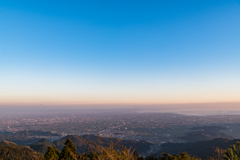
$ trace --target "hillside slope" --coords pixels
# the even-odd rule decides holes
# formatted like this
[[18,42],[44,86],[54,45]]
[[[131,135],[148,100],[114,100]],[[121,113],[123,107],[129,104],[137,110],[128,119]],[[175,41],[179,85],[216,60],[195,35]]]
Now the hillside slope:
[[240,142],[240,139],[232,139],[220,138],[216,138],[216,139],[205,141],[200,141],[192,143],[166,143],[161,145],[161,150],[160,150],[155,154],[157,155],[161,155],[162,153],[163,152],[176,155],[181,152],[185,152],[185,151],[191,155],[195,155],[202,158],[206,158],[209,156],[213,156],[214,152],[214,147],[218,147],[225,150],[225,149],[230,148],[230,145],[237,144],[237,142]]
[[30,148],[38,152],[45,154],[47,152],[48,148],[48,146],[53,147],[54,145],[54,144],[46,139],[41,139],[41,140],[33,144],[29,145]]
[[4,159],[5,160],[35,160],[39,159],[44,156],[42,154],[35,151],[34,151],[27,146],[21,146],[16,144],[12,142],[7,141],[4,141],[0,142],[0,158]]
[[[88,135],[80,136],[74,135],[70,135],[58,140],[54,141],[53,144],[60,150],[62,150],[65,144],[64,144],[68,137],[77,147],[77,152],[82,153],[86,151],[88,151],[89,147],[86,143],[85,140],[91,142],[99,143],[98,142],[98,137],[93,135]],[[131,148],[132,150],[137,149],[138,153],[143,154],[144,152],[145,154],[147,150],[150,150],[150,147],[154,144],[149,143],[145,141],[127,140],[121,140],[119,144],[120,144],[118,148],[119,149],[121,149],[122,144],[128,148],[132,147]],[[114,142],[117,140],[115,138],[109,139],[111,138],[101,137],[102,142],[108,146],[110,145],[108,145],[111,141]]]

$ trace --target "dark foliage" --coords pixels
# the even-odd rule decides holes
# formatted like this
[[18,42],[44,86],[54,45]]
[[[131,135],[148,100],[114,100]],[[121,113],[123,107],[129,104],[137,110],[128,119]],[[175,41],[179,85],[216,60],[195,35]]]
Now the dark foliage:
[[37,160],[41,159],[41,158],[43,155],[27,148],[21,148],[10,146],[1,146],[0,149],[0,158],[2,158],[4,160]]
[[33,144],[29,145],[31,149],[32,149],[38,152],[45,154],[47,151],[49,146],[52,147],[54,146],[52,142],[50,142],[46,139],[41,139],[41,140]]
[[77,155],[76,148],[76,147],[72,142],[70,139],[71,138],[68,138],[65,143],[65,145],[60,155],[60,159],[65,160],[75,160]]
[[45,159],[48,160],[58,160],[60,157],[60,151],[54,147],[51,147],[49,146],[47,151],[45,155],[44,156]]

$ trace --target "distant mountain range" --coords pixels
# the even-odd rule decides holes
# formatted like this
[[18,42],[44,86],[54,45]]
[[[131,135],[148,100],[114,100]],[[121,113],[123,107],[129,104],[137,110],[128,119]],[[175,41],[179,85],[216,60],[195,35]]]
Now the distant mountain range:
[[[185,152],[185,151],[191,155],[197,156],[201,158],[207,158],[208,156],[212,156],[214,155],[215,147],[218,147],[225,150],[230,147],[230,145],[236,144],[240,139],[231,139],[221,138],[212,139],[212,140],[193,142],[195,143],[166,143],[161,145],[161,149],[157,152],[156,151],[155,155],[162,155],[163,152],[175,155],[179,154],[181,152]],[[43,153],[47,152],[47,147],[50,146],[54,146],[61,151],[67,138],[70,138],[72,142],[76,145],[77,149],[77,152],[82,153],[88,150],[88,146],[85,141],[96,142],[97,142],[98,137],[93,135],[88,135],[80,136],[74,135],[70,135],[58,140],[51,142],[45,139],[41,140],[38,142],[31,145],[29,146],[34,150]],[[128,148],[136,149],[137,150],[139,154],[147,154],[153,144],[144,141],[126,140],[122,140],[120,143]],[[114,141],[117,139],[103,138],[101,139],[105,142],[103,143],[109,143],[110,141]]]
[[220,126],[203,126],[201,127],[194,127],[190,128],[188,134],[187,132],[185,136],[178,137],[179,139],[184,140],[188,142],[192,142],[203,141],[209,140],[217,138],[223,138],[232,139],[234,138],[224,133],[223,133],[219,131],[224,130],[228,129]]
[[[75,144],[77,148],[77,152],[81,153],[85,152],[89,150],[89,146],[86,142],[86,141],[96,143],[101,143],[98,139],[100,138],[103,143],[101,145],[103,144],[107,146],[109,146],[108,144],[111,142],[115,142],[118,140],[114,138],[112,138],[98,137],[93,135],[88,135],[80,136],[74,135],[70,135],[68,136],[61,138],[63,139],[52,141],[54,142],[49,142],[48,140],[44,139],[41,140],[29,146],[36,151],[43,153],[44,153],[47,151],[47,147],[50,146],[55,146],[57,149],[62,150],[65,145],[64,143],[66,142],[67,138],[71,138],[69,139]],[[127,140],[121,140],[119,144],[120,144],[118,148],[116,149],[121,149],[122,146],[126,146],[127,148],[131,148],[132,150],[136,149],[140,154],[148,153],[147,152],[153,144],[149,143],[145,141]]]
[[[77,152],[81,153],[85,152],[89,150],[89,146],[87,142],[103,145],[107,147],[110,142],[115,142],[118,140],[114,138],[99,137],[94,135],[85,135],[81,136],[75,135],[69,135],[58,140],[51,142],[49,140],[41,138],[41,136],[51,137],[55,137],[60,138],[59,134],[49,132],[45,132],[38,130],[27,130],[14,133],[7,132],[0,133],[0,139],[5,141],[0,142],[0,146],[2,150],[0,150],[0,155],[7,150],[10,152],[15,151],[18,155],[21,149],[24,152],[37,156],[41,153],[43,154],[47,152],[48,146],[54,146],[61,151],[65,145],[65,142],[69,137],[74,144],[75,144],[77,148]],[[240,139],[234,139],[230,136],[221,132],[221,131],[227,129],[219,126],[203,126],[201,127],[193,127],[189,129],[185,136],[179,137],[181,139],[188,141],[188,143],[165,143],[160,146],[161,149],[154,154],[157,155],[161,155],[163,152],[171,154],[176,155],[181,152],[185,152],[185,151],[191,155],[194,155],[202,158],[206,158],[208,156],[213,156],[214,152],[214,147],[218,147],[225,150],[230,147],[230,145],[236,144]],[[121,150],[123,145],[127,147],[127,148],[136,149],[140,155],[147,155],[152,148],[154,148],[153,144],[140,139],[140,141],[134,140],[121,140],[119,144],[121,144],[115,149]]]
[[[54,146],[61,151],[67,138],[70,138],[72,142],[77,146],[77,152],[82,153],[89,149],[86,141],[97,143],[99,143],[98,140],[99,137],[92,135],[79,136],[75,135],[70,135],[62,138],[62,139],[51,142],[46,139],[42,139],[39,141],[28,146],[18,145],[16,143],[5,141],[0,142],[0,157],[6,157],[10,155],[13,157],[21,156],[20,157],[28,156],[32,158],[32,159],[41,157],[47,150],[49,146]],[[160,156],[163,152],[174,155],[177,155],[182,152],[186,152],[191,155],[199,157],[205,159],[210,156],[212,157],[214,155],[215,147],[218,147],[225,150],[232,145],[237,143],[240,139],[235,139],[217,138],[212,140],[193,142],[195,143],[166,143],[161,145],[161,149],[154,154]],[[120,143],[128,148],[132,147],[132,150],[136,148],[139,154],[145,154],[150,149],[153,144],[144,141],[126,140],[122,140]],[[99,138],[105,143],[113,142],[117,139],[105,138]]]
[[28,145],[36,142],[42,139],[44,138],[42,137],[59,137],[62,135],[55,133],[50,132],[46,132],[39,130],[23,130],[25,131],[15,132],[17,133],[5,132],[1,132],[0,135],[0,141],[3,140],[5,140],[13,142],[19,145]]
[[40,130],[23,130],[25,131],[21,131],[14,134],[14,135],[19,136],[26,136],[24,137],[29,136],[62,136],[60,134],[56,133],[49,132],[45,132]]

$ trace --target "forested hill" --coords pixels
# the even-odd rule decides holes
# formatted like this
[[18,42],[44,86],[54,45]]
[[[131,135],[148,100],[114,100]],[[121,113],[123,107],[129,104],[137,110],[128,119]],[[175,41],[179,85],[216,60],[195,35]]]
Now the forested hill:
[[220,138],[216,138],[216,139],[205,141],[200,141],[192,143],[166,143],[161,145],[161,150],[154,154],[159,155],[163,153],[163,152],[176,155],[177,154],[181,152],[187,152],[188,154],[197,156],[202,158],[206,158],[209,156],[213,156],[215,151],[215,148],[218,147],[224,150],[225,150],[234,144],[237,144],[237,142],[240,142],[240,139],[232,139]]
[[[102,145],[104,142],[104,144],[108,144],[112,142],[116,142],[119,141],[115,138],[98,137],[93,135],[88,135],[80,136],[74,135],[70,135],[68,136],[61,138],[63,139],[52,141],[54,142],[50,142],[46,140],[41,140],[38,142],[31,145],[29,146],[33,149],[39,152],[45,153],[47,149],[48,146],[52,146],[54,145],[57,149],[62,150],[65,145],[65,140],[66,142],[67,138],[70,138],[72,142],[76,145],[77,149],[77,152],[80,153],[86,152],[89,148],[88,144],[85,142],[91,142],[95,143],[95,142]],[[147,154],[153,144],[149,143],[145,141],[127,140],[122,140],[117,144],[116,148],[120,149],[121,151],[122,146],[127,146],[125,147],[130,148],[131,146],[132,152],[135,148],[141,154]]]
[[37,160],[44,156],[42,154],[31,149],[30,147],[26,146],[18,145],[12,142],[7,141],[3,141],[1,142],[0,143],[0,159],[7,160]]
[[[229,149],[232,145],[236,144],[240,145],[240,143],[237,143],[240,139],[236,139],[232,140],[229,139],[219,138],[213,140],[205,141],[201,141],[193,143],[167,143],[162,145],[162,149],[154,155],[147,155],[148,157],[144,158],[135,150],[131,149],[127,147],[122,147],[121,149],[112,147],[106,143],[114,144],[114,142],[119,140],[109,138],[103,139],[99,141],[99,137],[89,135],[84,137],[89,140],[88,142],[80,136],[75,136],[71,135],[63,138],[59,140],[52,143],[45,139],[43,139],[36,143],[29,146],[18,145],[12,142],[6,141],[0,142],[0,159],[6,160],[10,160],[14,159],[19,160],[35,160],[39,159],[52,160],[53,156],[57,156],[56,160],[62,160],[61,156],[68,156],[70,155],[80,160],[88,160],[93,159],[97,157],[104,157],[113,156],[122,157],[115,160],[126,160],[124,159],[130,156],[129,160],[156,160],[156,155],[159,160],[199,160],[199,158],[208,159],[212,156],[211,160],[222,160],[226,156],[231,157],[235,159],[240,159],[240,149],[233,147]],[[91,140],[95,146],[90,146],[96,150],[88,150],[91,152],[80,153],[77,151],[77,147],[87,150],[89,146]],[[214,151],[214,147],[218,147],[223,150],[218,153],[218,158],[216,158],[216,154],[213,155]],[[75,144],[70,139],[71,137]],[[71,147],[68,149],[65,147]],[[69,150],[70,148],[74,151]],[[114,160],[114,158],[110,160]]]
[[54,139],[61,137],[61,135],[56,133],[49,132],[45,132],[40,130],[25,130],[14,133],[10,132],[0,132],[0,141],[5,140],[13,142],[19,145],[29,145],[34,143],[44,138],[56,138]]

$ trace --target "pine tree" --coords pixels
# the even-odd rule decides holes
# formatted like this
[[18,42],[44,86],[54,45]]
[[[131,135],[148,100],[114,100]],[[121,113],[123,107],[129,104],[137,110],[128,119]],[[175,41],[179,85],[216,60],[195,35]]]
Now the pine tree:
[[58,160],[60,155],[60,152],[57,148],[53,147],[53,148],[49,146],[47,151],[45,155],[44,156],[45,159],[48,160]]
[[53,148],[55,152],[55,153],[58,157],[58,159],[59,159],[61,152],[54,146]]
[[70,139],[71,138],[68,138],[65,143],[65,147],[63,148],[61,153],[60,155],[60,159],[63,160],[61,159],[68,160],[75,160],[77,155],[76,148],[76,147],[72,142]]

